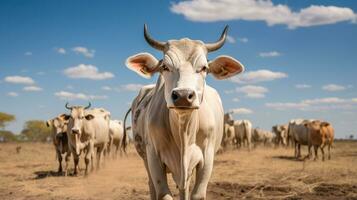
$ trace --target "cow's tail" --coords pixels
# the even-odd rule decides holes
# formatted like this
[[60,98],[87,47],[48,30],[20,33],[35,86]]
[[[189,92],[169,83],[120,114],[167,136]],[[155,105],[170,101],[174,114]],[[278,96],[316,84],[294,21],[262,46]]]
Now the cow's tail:
[[123,127],[124,133],[122,143],[122,145],[121,145],[124,152],[126,153],[127,141],[127,136],[128,138],[127,134],[126,125],[126,120],[128,116],[131,111],[131,108],[129,108],[125,115],[123,123]]

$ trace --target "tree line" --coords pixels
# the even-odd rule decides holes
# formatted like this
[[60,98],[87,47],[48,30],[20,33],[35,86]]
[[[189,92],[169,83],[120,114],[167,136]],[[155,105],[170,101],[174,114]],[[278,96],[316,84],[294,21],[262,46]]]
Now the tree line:
[[15,134],[5,129],[8,124],[15,121],[16,120],[16,116],[8,113],[0,112],[0,142],[18,142],[22,141],[37,142],[43,142],[47,141],[50,136],[51,130],[46,125],[45,121],[41,120],[30,120],[26,122],[25,123],[23,128],[20,134]]

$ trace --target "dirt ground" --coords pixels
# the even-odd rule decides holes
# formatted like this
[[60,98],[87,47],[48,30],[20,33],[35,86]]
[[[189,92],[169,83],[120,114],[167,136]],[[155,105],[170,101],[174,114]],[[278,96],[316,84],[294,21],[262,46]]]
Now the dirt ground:
[[[293,148],[266,148],[260,147],[249,152],[245,149],[239,150],[230,150],[216,156],[214,168],[208,189],[207,199],[332,199],[357,199],[357,142],[336,142],[332,154],[332,160],[325,161],[299,160],[293,159]],[[145,172],[142,161],[131,146],[128,156],[113,160],[107,159],[102,169],[84,177],[82,170],[79,176],[60,176],[56,173],[57,167],[54,150],[52,144],[28,143],[19,144],[0,144],[0,199],[27,199],[31,200],[54,199],[149,199],[146,170]],[[178,198],[175,186],[171,179],[170,186],[176,198]],[[85,168],[83,159],[80,159],[81,169]],[[20,154],[15,151],[17,146],[21,146]],[[306,154],[306,147],[303,147],[303,154]]]

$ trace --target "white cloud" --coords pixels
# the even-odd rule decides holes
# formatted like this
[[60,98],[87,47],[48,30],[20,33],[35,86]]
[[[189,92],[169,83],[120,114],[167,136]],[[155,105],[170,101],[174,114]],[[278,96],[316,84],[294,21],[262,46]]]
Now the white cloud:
[[236,39],[233,37],[229,35],[227,35],[227,39],[226,37],[228,43],[233,43],[231,44],[236,43]]
[[276,57],[281,56],[281,53],[280,53],[276,51],[272,51],[270,52],[263,52],[259,53],[259,56],[264,58],[269,57]]
[[224,93],[227,94],[232,94],[236,91],[232,90],[225,90]]
[[37,86],[27,86],[22,89],[25,91],[32,92],[36,92],[44,90],[43,89]]
[[266,103],[265,106],[271,108],[278,110],[283,110],[294,109],[306,111],[319,111],[324,110],[345,109],[356,109],[357,107],[357,98],[348,99],[344,99],[336,97],[329,97],[325,98],[319,98],[303,100],[297,103],[291,102],[281,103],[283,102],[271,103]]
[[109,98],[108,97],[104,95],[99,96],[97,95],[89,95],[82,93],[74,93],[65,91],[61,91],[59,92],[55,92],[57,93],[53,94],[61,99],[68,100],[78,99],[85,100],[105,99]]
[[247,43],[249,41],[248,38],[244,37],[240,38],[238,38],[239,41],[243,43]]
[[30,85],[35,83],[35,82],[32,78],[23,76],[8,76],[6,77],[5,77],[4,81],[9,83],[18,84],[23,84]]
[[234,114],[251,114],[254,112],[252,110],[245,108],[237,108],[235,109],[231,109],[230,112],[232,112]]
[[325,85],[321,88],[324,90],[332,92],[345,90],[346,88],[345,86],[333,84],[327,84],[329,85]]
[[95,53],[95,50],[91,49],[93,50],[91,50],[85,47],[78,46],[73,48],[72,47],[72,51],[73,51],[77,54],[83,55],[84,56],[88,58],[93,58]]
[[15,97],[19,96],[18,93],[14,92],[9,92],[8,91],[7,96]]
[[187,19],[193,21],[208,22],[238,20],[257,21],[265,21],[269,26],[278,25],[285,25],[290,29],[294,29],[300,27],[306,27],[330,24],[346,21],[353,22],[357,22],[357,16],[352,9],[347,7],[327,6],[323,6],[311,5],[298,11],[294,11],[286,5],[280,4],[275,4],[270,0],[192,0],[188,0],[180,2],[173,3],[170,9],[173,13],[182,14]]
[[305,84],[299,84],[295,85],[295,88],[300,89],[304,89],[311,88],[311,85]]
[[55,48],[55,51],[60,54],[66,54],[67,53],[65,49],[63,48]]
[[233,98],[232,101],[235,102],[239,102],[241,100],[238,98]]
[[135,92],[140,90],[144,85],[140,84],[127,84],[120,86],[119,91],[128,91]]
[[239,76],[234,76],[236,77],[231,78],[231,81],[238,83],[255,83],[267,81],[272,81],[274,80],[288,77],[289,76],[285,73],[281,72],[275,72],[268,70],[258,70],[256,71],[252,71],[246,72]]
[[36,73],[38,75],[42,75],[40,76],[47,74],[45,72],[41,71]]
[[85,79],[100,80],[109,79],[114,77],[114,74],[113,74],[109,72],[105,72],[99,73],[97,67],[93,65],[80,64],[77,66],[71,67],[64,70],[64,74],[70,78],[79,79]]
[[32,52],[28,52],[30,51],[26,52],[23,54],[26,56],[31,56],[32,54]]
[[112,89],[112,88],[108,86],[104,86],[100,89],[107,91],[111,91]]
[[236,92],[240,93],[244,93],[247,98],[264,98],[266,93],[269,91],[267,88],[261,86],[247,85],[245,86],[236,88]]

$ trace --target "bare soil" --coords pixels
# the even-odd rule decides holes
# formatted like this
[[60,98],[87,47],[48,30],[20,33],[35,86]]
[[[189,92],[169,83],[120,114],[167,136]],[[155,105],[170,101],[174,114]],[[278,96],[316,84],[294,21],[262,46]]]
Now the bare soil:
[[[229,150],[217,155],[215,159],[215,165],[208,189],[207,199],[288,199],[292,200],[303,199],[357,199],[357,142],[346,141],[336,142],[332,152],[332,159],[324,161],[300,160],[293,159],[293,148],[269,148],[259,147],[249,152],[245,149],[235,150]],[[54,199],[70,199],[94,199],[149,199],[149,193],[147,183],[147,175],[141,159],[136,153],[133,147],[130,147],[128,155],[117,159],[106,159],[105,165],[99,170],[94,172],[87,177],[83,176],[83,169],[78,176],[70,176],[66,177],[56,172],[58,167],[53,146],[49,144],[35,143],[13,143],[11,144],[0,144],[0,199],[27,199],[31,200]],[[170,178],[170,187],[176,199],[178,192],[173,181]],[[17,146],[21,146],[20,154],[15,151]],[[84,169],[84,160],[80,159],[81,168]],[[306,154],[306,147],[303,147],[303,154]],[[72,170],[72,161],[70,166]]]

